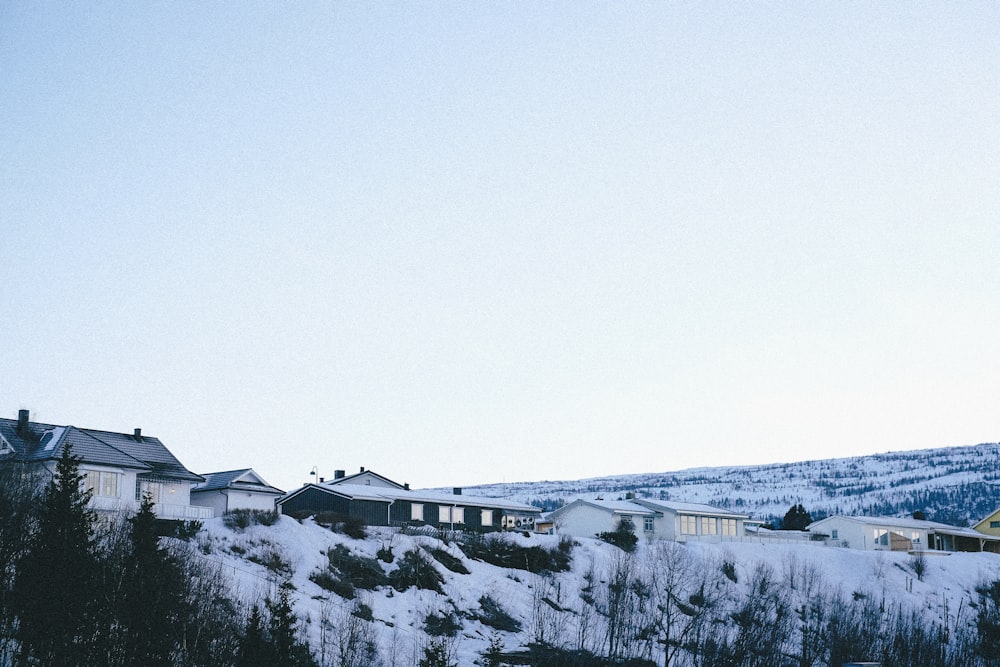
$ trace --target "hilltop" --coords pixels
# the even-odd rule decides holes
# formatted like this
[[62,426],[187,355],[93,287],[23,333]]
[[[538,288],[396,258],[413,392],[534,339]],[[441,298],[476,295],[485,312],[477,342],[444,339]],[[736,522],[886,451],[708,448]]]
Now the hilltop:
[[769,522],[782,517],[791,505],[801,502],[815,518],[836,514],[903,516],[920,509],[932,520],[966,527],[1000,507],[1000,445],[993,443],[975,445],[876,454],[865,456],[760,465],[695,468],[671,472],[618,475],[571,481],[543,481],[479,485],[462,489],[467,494],[505,497],[551,509],[579,497],[614,497],[629,492],[642,497],[711,504]]

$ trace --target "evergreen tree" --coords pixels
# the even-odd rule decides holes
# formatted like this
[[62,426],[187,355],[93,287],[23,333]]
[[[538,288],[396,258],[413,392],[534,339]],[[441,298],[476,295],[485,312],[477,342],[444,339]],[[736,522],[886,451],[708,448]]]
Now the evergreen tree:
[[792,506],[785,515],[782,521],[782,530],[804,530],[808,525],[812,523],[812,518],[809,512],[807,512],[801,503]]
[[152,499],[147,495],[143,499],[138,513],[129,520],[130,529],[129,552],[125,565],[124,585],[121,594],[121,613],[119,621],[123,629],[123,649],[126,665],[142,664],[150,667],[173,664],[172,655],[179,640],[181,618],[185,611],[185,575],[178,563],[160,543]]
[[248,619],[243,641],[238,654],[236,667],[266,667],[274,663],[274,657],[272,653],[272,647],[268,640],[264,623],[259,607],[255,604]]
[[89,643],[96,634],[94,621],[97,611],[98,594],[96,590],[98,559],[94,535],[94,514],[87,507],[91,491],[81,489],[80,459],[72,454],[72,447],[68,444],[57,463],[55,475],[46,487],[38,521],[38,529],[19,565],[14,591],[15,606],[19,621],[20,660],[21,664],[41,664],[51,667],[66,667],[88,663]]
[[271,616],[269,627],[271,650],[275,660],[272,664],[278,667],[308,667],[316,664],[307,646],[298,640],[298,620],[291,605],[289,592],[290,584],[286,583],[280,587],[277,600],[267,600],[267,606]]

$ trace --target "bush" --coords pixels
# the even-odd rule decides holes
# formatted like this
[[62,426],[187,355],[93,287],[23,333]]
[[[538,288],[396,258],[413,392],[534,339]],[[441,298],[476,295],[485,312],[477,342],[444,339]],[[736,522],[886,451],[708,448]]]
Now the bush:
[[629,553],[634,551],[638,542],[638,538],[635,533],[634,526],[630,520],[622,519],[614,531],[598,533],[597,536],[601,540],[614,545]]
[[572,541],[562,540],[556,548],[546,549],[539,546],[523,547],[501,536],[489,537],[467,536],[460,545],[467,556],[504,568],[526,570],[533,573],[553,573],[569,571],[571,563]]
[[354,586],[350,583],[334,576],[328,571],[320,571],[310,574],[309,579],[325,590],[332,592],[345,599],[354,599],[356,595]]
[[504,610],[499,603],[489,596],[482,596],[479,601],[481,612],[474,617],[484,624],[497,630],[513,633],[520,632],[521,628],[521,623]]
[[225,513],[222,518],[225,525],[232,530],[243,530],[252,525],[272,526],[276,523],[280,515],[274,510],[260,510],[236,509]]
[[429,550],[429,553],[448,570],[460,574],[470,574],[470,572],[464,565],[461,560],[443,549],[437,548]]
[[187,521],[177,522],[171,533],[172,536],[183,541],[188,541],[196,536],[203,526],[202,522],[195,520]]
[[443,636],[454,637],[462,627],[461,623],[453,613],[445,613],[431,613],[426,617],[424,625],[425,632],[429,635],[438,637]]
[[402,592],[411,587],[443,593],[441,585],[444,579],[434,566],[423,556],[419,550],[413,549],[404,553],[397,569],[388,575],[389,583],[397,590]]
[[280,553],[275,549],[271,548],[265,550],[258,554],[252,554],[248,556],[248,560],[263,566],[274,573],[291,575],[292,568],[290,563],[284,559]]
[[394,559],[394,555],[391,546],[384,543],[377,551],[376,555],[378,559],[388,564],[392,563]]
[[343,545],[336,545],[327,551],[328,563],[328,568],[331,573],[355,587],[367,590],[371,590],[386,584],[388,580],[380,565],[375,559],[359,555],[353,553]]

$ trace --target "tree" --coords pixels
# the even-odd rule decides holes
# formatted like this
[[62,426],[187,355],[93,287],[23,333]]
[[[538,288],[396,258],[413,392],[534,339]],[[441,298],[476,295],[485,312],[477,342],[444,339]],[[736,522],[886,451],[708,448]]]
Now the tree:
[[604,541],[619,547],[624,551],[630,553],[634,551],[638,541],[632,521],[624,517],[618,524],[614,531],[603,532],[596,534],[598,538]]
[[291,605],[290,598],[290,583],[285,582],[279,589],[277,600],[267,599],[266,604],[271,616],[268,626],[272,656],[275,662],[269,663],[279,667],[304,667],[316,665],[307,645],[298,640],[298,619]]
[[152,498],[148,495],[143,498],[139,512],[128,521],[130,530],[127,556],[124,563],[123,586],[120,595],[120,624],[123,630],[120,648],[124,651],[124,664],[165,665],[172,664],[172,653],[181,635],[181,620],[185,613],[185,599],[186,581],[181,567],[165,548],[161,547]]
[[96,589],[98,560],[94,531],[95,514],[87,507],[91,492],[80,488],[83,477],[79,473],[79,458],[72,455],[72,446],[67,445],[57,463],[55,475],[46,487],[38,521],[38,528],[18,569],[14,591],[15,608],[19,619],[20,660],[21,664],[43,664],[52,667],[65,667],[87,663],[86,655],[96,634],[93,622],[98,610]]
[[809,512],[808,513],[800,502],[792,506],[785,515],[782,521],[781,530],[805,530],[808,525],[812,523],[812,518]]
[[18,564],[25,553],[35,531],[42,484],[35,470],[17,461],[5,461],[0,466],[0,665],[13,664],[16,650],[14,605],[11,594]]

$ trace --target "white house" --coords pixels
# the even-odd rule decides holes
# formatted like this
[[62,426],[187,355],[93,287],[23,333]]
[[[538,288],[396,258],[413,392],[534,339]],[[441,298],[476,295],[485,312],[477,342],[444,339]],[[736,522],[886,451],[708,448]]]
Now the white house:
[[15,462],[39,467],[49,475],[54,475],[56,464],[68,446],[80,460],[79,471],[84,478],[83,483],[92,493],[90,506],[97,511],[137,511],[142,498],[147,495],[152,498],[157,516],[167,519],[209,519],[214,515],[210,508],[190,505],[191,486],[203,481],[202,477],[187,470],[157,438],[143,435],[138,427],[130,434],[30,422],[28,410],[21,409],[17,420],[0,418],[0,462]]
[[692,539],[715,540],[739,539],[745,536],[745,523],[747,516],[711,506],[702,504],[647,500],[643,499],[605,500],[599,499],[578,499],[550,513],[548,519],[552,521],[556,533],[580,537],[594,537],[597,533],[614,531],[622,520],[630,520],[637,535],[653,539],[664,539],[676,541],[686,541]]
[[663,516],[661,512],[644,507],[628,500],[607,500],[597,499],[578,499],[551,512],[547,519],[552,522],[554,530],[557,534],[579,537],[594,537],[599,533],[615,531],[624,520],[631,523],[637,536],[655,537],[658,532],[657,521],[662,522]]
[[716,540],[736,539],[745,537],[745,524],[749,516],[708,505],[658,500],[636,499],[632,501],[642,506],[662,513],[664,519],[656,525],[663,527],[658,530],[657,537],[677,541],[685,541],[689,539]]
[[204,474],[204,481],[191,489],[191,504],[212,508],[217,517],[229,511],[240,509],[270,511],[275,510],[275,501],[285,492],[270,485],[258,474],[252,468]]
[[957,527],[930,521],[909,518],[883,517],[833,516],[811,523],[806,530],[812,534],[823,537],[827,542],[846,547],[865,550],[906,551],[934,550],[949,552],[959,551],[968,552],[989,551],[996,552],[1000,547],[1000,538],[983,534],[969,528]]

